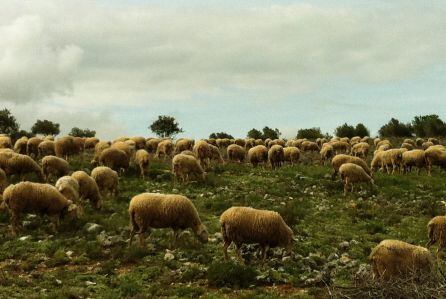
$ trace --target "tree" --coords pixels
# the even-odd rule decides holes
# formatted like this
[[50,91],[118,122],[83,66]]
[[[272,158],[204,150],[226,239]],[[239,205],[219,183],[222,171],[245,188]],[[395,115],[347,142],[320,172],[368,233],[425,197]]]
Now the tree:
[[47,120],[37,120],[35,124],[32,126],[31,131],[33,134],[52,135],[58,135],[60,132],[60,124]]
[[268,127],[269,126],[265,126],[262,131],[263,131],[263,139],[278,139],[280,137],[281,133],[277,128],[273,129]]
[[261,131],[254,128],[250,130],[247,135],[248,138],[258,139],[262,139],[263,137],[263,136]]
[[165,115],[161,115],[163,116],[158,116],[158,119],[151,124],[149,128],[150,130],[160,137],[164,138],[165,137],[171,137],[179,133],[183,132],[182,128],[180,128],[174,117]]
[[227,133],[223,132],[218,132],[220,133],[214,133],[210,134],[209,138],[214,139],[234,139],[233,136]]
[[16,119],[11,113],[8,109],[4,108],[3,110],[0,110],[0,133],[3,134],[7,134],[11,136],[16,136],[19,130],[19,125]]
[[25,136],[29,138],[33,137],[36,135],[31,132],[25,130],[21,130],[16,134],[15,139]]
[[318,127],[312,127],[314,128],[300,129],[298,130],[296,138],[303,138],[312,139],[323,138],[324,136],[322,133],[320,128]]
[[334,132],[337,137],[346,137],[351,138],[355,136],[356,135],[355,128],[351,125],[347,125],[349,124],[345,123],[342,125],[337,127]]
[[446,136],[446,124],[440,119],[438,115],[433,114],[433,115],[416,116],[412,122],[413,132],[419,137],[431,137]]
[[411,137],[412,135],[413,130],[410,124],[405,124],[394,118],[390,118],[392,119],[386,124],[381,127],[378,132],[381,137]]
[[91,130],[87,128],[88,129],[81,129],[77,127],[73,127],[70,132],[69,134],[70,136],[79,137],[93,137],[96,135],[96,131],[95,130]]
[[355,135],[358,136],[362,137],[369,136],[370,134],[369,130],[366,128],[364,124],[360,123],[358,123],[355,128]]

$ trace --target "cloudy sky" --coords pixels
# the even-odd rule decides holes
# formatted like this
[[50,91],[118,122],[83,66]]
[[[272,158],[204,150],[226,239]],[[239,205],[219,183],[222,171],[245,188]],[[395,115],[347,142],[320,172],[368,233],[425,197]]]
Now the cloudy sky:
[[220,1],[148,1],[139,0],[125,1],[3,0],[0,12],[0,104],[14,113],[24,129],[29,129],[36,119],[47,119],[59,122],[64,134],[74,126],[94,128],[102,138],[112,138],[123,135],[151,135],[147,128],[160,114],[175,115],[187,135],[195,138],[206,137],[212,132],[225,131],[236,136],[245,136],[248,129],[266,126],[277,127],[289,138],[300,128],[317,126],[330,134],[338,124],[364,122],[374,133],[392,117],[409,122],[415,115],[435,113],[446,120],[446,5],[444,1],[363,1],[359,0],[305,1]]

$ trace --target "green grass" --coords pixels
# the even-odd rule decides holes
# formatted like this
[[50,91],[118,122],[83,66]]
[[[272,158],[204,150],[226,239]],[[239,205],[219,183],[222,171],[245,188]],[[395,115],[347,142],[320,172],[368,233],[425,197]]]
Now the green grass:
[[[191,298],[252,297],[267,298],[286,297],[307,298],[327,296],[325,284],[308,284],[308,279],[317,277],[319,272],[330,277],[325,279],[328,284],[350,286],[361,263],[365,263],[372,247],[383,239],[394,238],[422,245],[427,242],[426,223],[435,215],[446,214],[446,182],[444,173],[436,169],[431,178],[424,174],[392,175],[377,173],[375,177],[376,187],[344,196],[342,182],[330,180],[331,168],[303,163],[292,167],[287,165],[275,171],[261,167],[253,168],[248,165],[228,164],[216,166],[204,183],[173,184],[168,164],[153,162],[147,179],[143,181],[134,168],[120,179],[119,197],[106,199],[100,211],[95,211],[86,203],[84,217],[74,222],[63,222],[58,233],[53,236],[48,219],[22,217],[28,223],[15,239],[9,233],[9,216],[4,212],[0,214],[0,293],[5,297],[52,298],[149,298],[156,296]],[[292,258],[283,261],[279,250],[271,250],[266,263],[262,265],[257,257],[258,246],[247,246],[244,250],[245,266],[224,262],[221,240],[214,234],[219,232],[219,215],[234,204],[278,211],[294,231],[298,241],[294,245]],[[169,246],[172,232],[166,229],[154,230],[143,249],[136,241],[130,249],[125,242],[129,236],[128,203],[133,196],[143,192],[177,193],[185,195],[193,201],[210,232],[211,242],[203,245],[190,233],[183,233],[177,246],[172,252],[175,258],[168,261],[164,257]],[[98,238],[99,233],[87,233],[84,228],[86,223],[98,223],[105,234],[121,241],[104,246]],[[336,262],[344,252],[339,249],[339,243],[349,241],[350,245],[347,251],[349,262],[344,265]],[[71,161],[72,168],[91,170],[87,157],[81,162],[79,158]],[[235,258],[235,251],[230,249],[230,256]],[[24,236],[31,236],[25,240],[19,240]]]

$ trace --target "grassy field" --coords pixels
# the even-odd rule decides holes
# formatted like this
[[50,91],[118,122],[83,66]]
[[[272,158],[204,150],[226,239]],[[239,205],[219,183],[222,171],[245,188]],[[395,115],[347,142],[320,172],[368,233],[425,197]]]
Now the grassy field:
[[[383,239],[393,238],[424,245],[427,241],[426,225],[431,217],[446,213],[446,182],[444,173],[436,169],[431,178],[424,174],[394,175],[376,174],[376,187],[372,190],[368,187],[344,198],[342,182],[330,180],[331,168],[307,164],[283,167],[275,171],[259,167],[254,169],[249,165],[228,164],[215,166],[204,183],[173,184],[168,163],[152,163],[149,178],[142,180],[133,168],[120,181],[120,193],[118,197],[105,199],[102,210],[96,212],[86,203],[84,217],[74,222],[64,221],[56,235],[52,235],[48,219],[29,216],[23,218],[24,228],[16,239],[9,234],[9,214],[0,212],[0,297],[53,298],[119,298],[123,297],[148,298],[156,296],[218,298],[249,297],[272,298],[282,296],[299,298],[328,297],[338,288],[353,287],[355,277],[368,269],[367,258],[372,248]],[[270,250],[267,262],[263,265],[258,261],[256,245],[244,247],[245,266],[236,263],[234,249],[230,251],[233,262],[224,262],[218,218],[224,210],[235,205],[241,205],[278,211],[293,230],[297,238],[291,258],[282,258],[280,249]],[[129,235],[128,203],[132,196],[144,192],[176,193],[185,195],[193,201],[210,233],[210,243],[202,244],[189,232],[182,233],[178,247],[169,249],[171,230],[154,230],[145,248],[141,248],[137,242],[129,249],[126,243]],[[72,162],[72,168],[90,170],[90,164],[77,159]]]

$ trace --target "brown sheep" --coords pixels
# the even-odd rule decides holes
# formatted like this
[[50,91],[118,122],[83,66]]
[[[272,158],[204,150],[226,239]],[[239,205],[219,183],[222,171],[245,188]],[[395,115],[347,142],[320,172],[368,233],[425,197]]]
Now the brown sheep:
[[107,148],[102,151],[99,157],[99,163],[100,165],[109,167],[119,173],[124,173],[129,167],[129,158],[127,154],[123,151],[119,149],[111,147]]
[[273,170],[281,166],[283,163],[285,159],[283,147],[281,145],[275,144],[276,145],[272,145],[270,149],[268,151],[268,160]]
[[182,138],[176,141],[175,148],[174,154],[176,154],[180,153],[185,150],[191,150],[193,149],[194,141],[195,140],[191,139]]
[[293,146],[289,146],[291,147],[286,147],[283,149],[284,153],[284,161],[288,162],[292,165],[297,164],[299,161],[300,156],[300,152],[298,148]]
[[149,163],[149,153],[144,149],[138,149],[135,155],[135,163],[140,169],[140,173],[142,178],[144,179],[145,177],[146,172],[148,171]]
[[27,142],[27,155],[31,157],[32,158],[37,159],[38,155],[38,147],[41,142],[43,142],[43,140],[41,138],[37,137],[31,137],[33,138],[29,138]]
[[55,145],[54,141],[49,140],[45,140],[38,145],[38,156],[42,158],[46,156],[55,155]]
[[60,138],[55,141],[55,153],[57,157],[63,158],[68,161],[69,156],[77,154],[80,152],[79,146],[76,142],[74,138],[71,136],[66,136]]
[[201,166],[206,170],[209,166],[210,162],[211,150],[209,144],[205,141],[203,140],[199,140],[194,144],[193,151],[200,162]]
[[172,141],[169,139],[168,139],[160,142],[158,145],[155,156],[159,159],[163,158],[163,160],[166,160],[166,158],[170,158],[173,152],[173,148],[174,148]]
[[445,248],[446,248],[446,216],[436,216],[430,220],[427,226],[428,228],[428,233],[429,241],[427,244],[427,248],[431,248],[429,247],[435,244],[439,245],[438,246],[437,251],[437,257],[441,258],[441,250]]
[[436,165],[442,167],[440,168],[446,169],[446,150],[445,150],[441,148],[433,146],[425,150],[425,155],[427,163],[428,170],[428,174],[430,177],[432,169],[432,166]]
[[371,176],[371,172],[365,161],[360,158],[348,155],[342,154],[338,154],[332,159],[331,163],[334,170],[333,174],[332,175],[332,179],[335,179],[338,173],[341,166],[346,163],[353,163],[363,168],[366,173],[370,176]]
[[101,142],[100,141],[98,138],[94,137],[88,137],[90,138],[86,138],[85,141],[84,147],[86,150],[90,149],[94,149],[97,143]]
[[366,171],[360,166],[356,164],[352,163],[345,163],[340,166],[339,171],[341,178],[344,183],[344,196],[346,196],[348,191],[348,187],[351,186],[350,192],[353,192],[355,182],[356,183],[365,182],[370,183],[373,187],[374,181]]
[[65,160],[61,158],[54,156],[45,156],[42,160],[42,169],[45,179],[46,182],[49,182],[50,178],[53,176],[57,178],[57,179],[62,176],[68,175],[69,171],[70,171],[69,167],[69,163]]
[[244,162],[246,155],[246,149],[241,146],[234,144],[227,146],[227,155],[229,160],[235,162],[241,163]]
[[179,154],[174,156],[172,160],[172,172],[175,178],[181,177],[183,183],[188,181],[194,177],[200,179],[204,181],[205,179],[205,173],[203,169],[198,160],[194,156],[183,154]]
[[24,181],[29,173],[35,173],[39,180],[42,181],[44,180],[43,172],[40,166],[30,157],[26,155],[15,154],[5,161],[4,170],[7,175],[14,175],[16,174],[20,176],[21,181]]
[[22,137],[18,139],[17,140],[14,145],[14,150],[16,153],[23,154],[27,154],[27,148],[28,138],[26,137]]
[[94,209],[100,209],[102,205],[101,198],[98,185],[95,180],[84,171],[77,171],[71,174],[71,176],[76,179],[79,185],[79,192],[81,199],[89,200],[92,205]]
[[333,158],[334,154],[334,150],[332,146],[328,143],[324,143],[319,153],[320,153],[321,161],[321,165],[325,165],[325,162],[328,161]]
[[91,162],[91,164],[95,166],[98,164],[100,156],[103,150],[104,150],[110,147],[110,143],[109,142],[101,141],[95,145],[94,156]]
[[95,181],[102,195],[110,194],[115,197],[118,195],[119,189],[118,190],[119,182],[119,177],[117,172],[108,167],[104,166],[100,166],[93,169],[91,173],[91,176]]
[[426,168],[427,170],[427,163],[425,154],[424,150],[414,149],[416,150],[413,150],[407,151],[402,154],[402,164],[403,172],[406,173],[411,171],[412,167],[417,167],[418,169],[417,173],[420,174],[421,167],[422,168]]
[[263,145],[259,145],[252,148],[248,151],[247,158],[250,163],[255,167],[260,163],[266,163],[268,160],[268,148]]
[[146,148],[149,153],[155,154],[156,151],[159,143],[163,140],[161,139],[155,138],[151,138],[146,141]]

